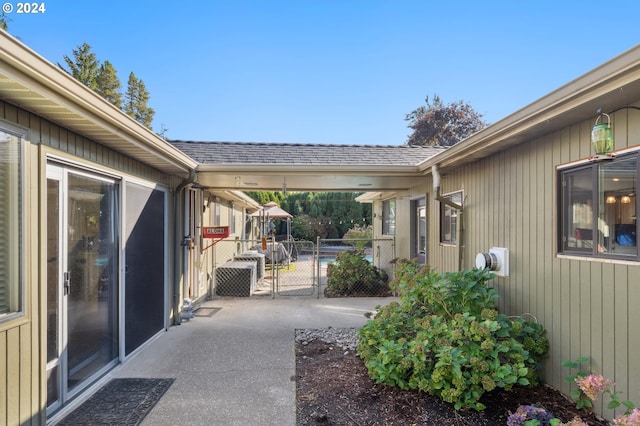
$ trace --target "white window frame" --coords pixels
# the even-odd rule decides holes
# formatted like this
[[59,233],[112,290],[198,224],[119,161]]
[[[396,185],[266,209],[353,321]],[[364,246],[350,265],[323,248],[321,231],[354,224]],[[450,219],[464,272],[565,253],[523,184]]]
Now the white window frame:
[[[439,224],[439,233],[440,243],[444,245],[457,245],[458,237],[457,233],[459,212],[451,206],[443,202],[440,203]],[[462,190],[451,192],[452,193],[444,194],[442,197],[460,206],[463,206],[464,195]]]
[[396,198],[392,198],[382,201],[382,235],[394,236],[396,229]]
[[[17,139],[17,145],[15,152],[18,156],[16,164],[9,165],[9,167],[16,167],[18,182],[14,188],[8,188],[8,205],[6,210],[15,209],[9,217],[16,218],[6,225],[9,234],[6,242],[8,254],[1,255],[9,262],[7,268],[10,272],[9,282],[0,282],[0,286],[5,290],[7,311],[0,313],[0,323],[6,322],[24,316],[26,308],[25,291],[25,267],[24,263],[25,255],[25,201],[26,195],[24,190],[25,170],[25,142],[29,138],[29,130],[20,128],[0,120],[0,132],[8,135]],[[17,254],[18,259],[11,258],[9,254]],[[11,190],[17,192],[12,195]]]

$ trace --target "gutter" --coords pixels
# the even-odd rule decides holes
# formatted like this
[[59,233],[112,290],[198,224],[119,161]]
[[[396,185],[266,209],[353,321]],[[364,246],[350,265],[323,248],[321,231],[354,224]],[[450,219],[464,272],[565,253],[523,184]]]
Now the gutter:
[[435,195],[435,200],[445,204],[458,211],[459,220],[458,223],[458,236],[457,240],[458,256],[458,270],[461,271],[463,264],[463,258],[464,228],[463,224],[464,212],[463,206],[453,202],[450,200],[442,196],[440,192],[440,183],[441,177],[438,170],[438,164],[433,164],[432,169],[433,184]]

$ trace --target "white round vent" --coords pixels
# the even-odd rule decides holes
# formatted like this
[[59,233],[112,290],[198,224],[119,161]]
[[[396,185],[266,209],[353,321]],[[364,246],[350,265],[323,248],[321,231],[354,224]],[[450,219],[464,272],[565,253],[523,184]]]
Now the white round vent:
[[490,271],[494,271],[498,269],[498,259],[496,254],[490,252],[486,253],[481,252],[476,255],[476,267],[479,269],[484,269],[488,268]]

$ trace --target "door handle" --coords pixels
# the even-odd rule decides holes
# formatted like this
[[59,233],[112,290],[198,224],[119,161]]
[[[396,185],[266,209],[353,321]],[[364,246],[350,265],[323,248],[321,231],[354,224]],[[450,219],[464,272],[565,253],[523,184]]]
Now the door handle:
[[64,272],[64,274],[63,291],[65,296],[69,294],[70,288],[70,273],[68,272]]

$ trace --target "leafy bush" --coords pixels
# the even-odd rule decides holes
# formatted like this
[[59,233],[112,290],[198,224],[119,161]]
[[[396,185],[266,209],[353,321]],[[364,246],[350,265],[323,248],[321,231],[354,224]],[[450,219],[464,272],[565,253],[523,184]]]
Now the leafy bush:
[[360,224],[355,224],[355,226],[351,228],[344,234],[343,239],[352,241],[347,241],[345,242],[352,244],[359,249],[364,249],[367,247],[371,247],[372,243],[373,233],[373,225],[363,226],[358,225]]
[[346,250],[337,254],[335,263],[329,263],[327,270],[327,287],[325,294],[327,297],[363,295],[380,295],[388,293],[388,275],[384,270],[380,270],[369,262],[366,258],[363,250]]
[[485,408],[479,401],[483,393],[498,388],[510,389],[514,385],[534,385],[538,383],[537,366],[548,350],[548,342],[542,325],[519,318],[510,319],[495,310],[494,300],[498,297],[495,289],[486,286],[486,281],[494,277],[486,270],[473,270],[439,274],[427,268],[418,268],[417,262],[403,261],[397,263],[396,278],[390,285],[400,296],[400,301],[378,308],[375,319],[368,322],[359,332],[358,354],[364,361],[370,375],[375,381],[402,388],[419,390],[434,395],[454,404],[455,408],[471,407],[480,410]]

